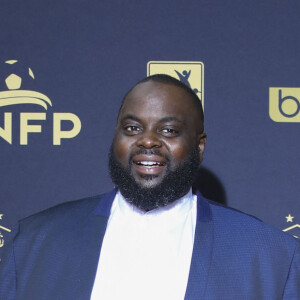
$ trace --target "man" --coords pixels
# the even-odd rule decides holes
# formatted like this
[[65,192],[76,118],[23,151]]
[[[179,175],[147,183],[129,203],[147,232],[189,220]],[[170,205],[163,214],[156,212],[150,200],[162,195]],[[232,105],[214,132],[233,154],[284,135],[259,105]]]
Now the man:
[[117,188],[108,194],[60,205],[23,220],[16,231],[13,243],[0,271],[1,286],[0,299],[28,299],[32,300],[51,299],[93,299],[162,299],[166,300],[189,299],[300,299],[300,255],[298,242],[293,237],[266,225],[252,217],[208,201],[202,197],[198,191],[192,192],[192,184],[203,155],[206,136],[203,130],[203,111],[196,94],[182,83],[166,75],[154,75],[141,81],[126,94],[119,112],[115,134],[109,157],[111,177]]

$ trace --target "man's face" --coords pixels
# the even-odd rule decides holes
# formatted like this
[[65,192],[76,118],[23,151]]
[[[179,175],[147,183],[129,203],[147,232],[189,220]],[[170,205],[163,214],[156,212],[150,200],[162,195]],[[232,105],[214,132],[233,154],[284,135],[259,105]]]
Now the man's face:
[[120,112],[115,133],[112,150],[115,157],[123,167],[127,169],[138,185],[144,188],[152,188],[160,184],[169,172],[176,170],[182,162],[186,161],[196,147],[199,147],[200,157],[204,149],[205,136],[202,132],[202,125],[198,111],[189,94],[183,89],[177,86],[150,81],[137,85],[128,95]]

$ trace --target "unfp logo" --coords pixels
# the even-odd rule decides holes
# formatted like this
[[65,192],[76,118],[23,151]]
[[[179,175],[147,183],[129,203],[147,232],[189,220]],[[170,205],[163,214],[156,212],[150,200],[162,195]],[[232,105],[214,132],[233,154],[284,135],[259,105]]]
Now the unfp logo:
[[[0,108],[5,107],[7,111],[10,106],[23,104],[28,105],[37,105],[46,110],[50,107],[52,107],[52,101],[45,94],[32,90],[22,89],[23,84],[30,87],[30,82],[35,79],[35,75],[30,67],[22,68],[18,62],[18,60],[6,60],[3,68],[8,72],[4,76],[5,90],[0,91]],[[36,121],[45,121],[47,117],[45,112],[22,112],[17,116],[11,112],[0,112],[0,121],[3,115],[3,127],[0,127],[0,137],[9,144],[18,143],[21,145],[28,145],[28,135],[34,133],[42,133],[42,124],[36,124]],[[62,139],[68,139],[73,138],[78,135],[81,129],[81,122],[78,116],[72,113],[53,113],[53,145],[61,145]],[[19,117],[20,122],[19,141],[17,142],[13,134],[13,120],[17,117]],[[72,123],[73,127],[71,130],[62,130],[62,123],[66,121]],[[33,120],[35,124],[31,124]]]
[[149,61],[147,65],[147,76],[158,74],[166,74],[171,76],[179,80],[184,83],[189,87],[193,89],[198,96],[204,108],[204,64],[201,62],[176,61]]
[[276,122],[300,122],[300,88],[295,88],[273,87],[269,87],[269,114],[271,119]]

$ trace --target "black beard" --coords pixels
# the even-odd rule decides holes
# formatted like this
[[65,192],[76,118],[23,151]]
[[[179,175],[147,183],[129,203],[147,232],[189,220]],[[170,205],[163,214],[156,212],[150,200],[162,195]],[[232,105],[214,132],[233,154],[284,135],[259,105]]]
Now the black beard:
[[[193,149],[186,160],[185,160],[173,170],[170,170],[169,163],[167,163],[167,170],[162,182],[153,187],[144,187],[137,183],[131,173],[130,168],[124,168],[114,155],[113,146],[111,146],[109,157],[109,167],[111,179],[126,200],[141,210],[146,211],[146,212],[157,208],[166,206],[185,195],[191,187],[196,176],[199,165],[199,150],[198,145]],[[147,180],[151,180],[153,176],[145,175]],[[144,149],[143,152],[152,153],[152,150],[148,150]],[[159,153],[156,149],[157,154],[159,155]]]

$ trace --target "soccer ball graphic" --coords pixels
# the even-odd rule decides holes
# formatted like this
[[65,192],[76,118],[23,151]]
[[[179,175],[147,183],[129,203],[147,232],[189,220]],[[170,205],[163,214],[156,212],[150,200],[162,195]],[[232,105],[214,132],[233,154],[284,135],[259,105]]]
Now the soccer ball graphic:
[[48,106],[52,106],[52,102],[47,96],[42,93],[38,92],[35,87],[34,81],[35,77],[32,70],[27,66],[21,63],[16,60],[7,60],[0,68],[0,78],[4,78],[4,81],[0,81],[0,107],[7,106],[24,104],[37,105],[41,105],[46,111]]
[[34,79],[34,75],[30,67],[25,68],[18,63],[18,60],[8,60],[6,61],[5,62],[5,67],[6,71],[4,75],[6,88],[9,90],[15,90],[20,89],[24,78],[28,79],[29,75],[32,79]]

